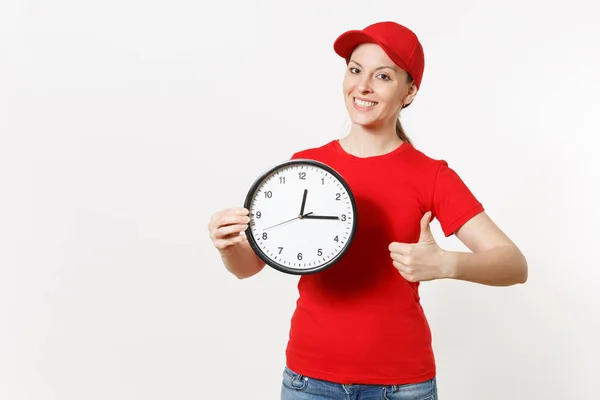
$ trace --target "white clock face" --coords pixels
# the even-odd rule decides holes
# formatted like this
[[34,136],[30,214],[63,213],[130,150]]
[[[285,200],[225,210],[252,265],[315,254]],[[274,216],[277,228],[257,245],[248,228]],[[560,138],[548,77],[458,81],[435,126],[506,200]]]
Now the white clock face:
[[250,213],[251,221],[247,232],[250,242],[263,260],[272,266],[285,272],[301,274],[323,269],[336,261],[346,250],[352,240],[356,224],[356,211],[353,198],[346,185],[336,177],[336,172],[317,163],[294,160],[293,162],[283,164],[260,180],[249,194],[246,203]]

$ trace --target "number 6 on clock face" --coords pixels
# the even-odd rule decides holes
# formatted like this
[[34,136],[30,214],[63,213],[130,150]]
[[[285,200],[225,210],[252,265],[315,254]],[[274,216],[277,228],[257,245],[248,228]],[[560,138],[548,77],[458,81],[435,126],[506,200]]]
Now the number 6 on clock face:
[[257,255],[268,265],[282,272],[299,275],[318,272],[331,266],[343,256],[353,240],[357,224],[357,209],[355,200],[347,183],[339,173],[324,163],[307,159],[296,159],[283,162],[273,167],[259,176],[248,192],[244,205],[250,212],[251,221],[246,232],[249,243]]

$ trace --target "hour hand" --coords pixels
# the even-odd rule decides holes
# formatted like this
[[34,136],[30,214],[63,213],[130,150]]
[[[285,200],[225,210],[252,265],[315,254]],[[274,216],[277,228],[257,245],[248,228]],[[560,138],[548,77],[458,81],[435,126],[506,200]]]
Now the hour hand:
[[299,214],[301,217],[304,213],[305,206],[306,202],[307,194],[307,189],[304,190],[302,201],[301,204],[300,214]]
[[305,215],[301,218],[306,219],[318,219],[333,220],[337,220],[341,219],[337,216],[330,216],[316,215],[312,214],[310,215]]

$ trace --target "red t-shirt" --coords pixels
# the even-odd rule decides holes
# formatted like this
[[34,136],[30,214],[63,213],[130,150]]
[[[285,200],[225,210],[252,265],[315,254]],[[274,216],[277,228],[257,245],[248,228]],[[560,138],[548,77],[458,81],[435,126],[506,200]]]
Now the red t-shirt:
[[419,283],[411,283],[404,279],[393,265],[388,246],[392,242],[417,243],[420,233],[420,221],[425,212],[430,211],[439,221],[445,235],[449,236],[473,216],[483,211],[483,207],[460,178],[445,161],[430,158],[406,142],[393,151],[384,155],[362,158],[347,153],[336,139],[320,147],[294,153],[292,159],[305,158],[321,161],[339,172],[347,182],[357,202],[358,224],[354,239],[347,252],[336,264],[321,272],[300,277],[298,285],[299,296],[291,322],[290,334],[286,352],[287,366],[296,372],[311,377],[339,383],[370,384],[394,384],[415,383],[433,378],[436,372],[430,329],[422,308],[418,291]]

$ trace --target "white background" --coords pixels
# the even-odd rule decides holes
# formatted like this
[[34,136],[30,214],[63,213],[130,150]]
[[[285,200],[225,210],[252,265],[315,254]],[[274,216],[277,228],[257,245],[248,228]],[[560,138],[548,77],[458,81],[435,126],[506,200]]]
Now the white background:
[[[422,284],[422,301],[431,324],[438,367],[439,396],[441,400],[570,399],[595,397],[600,351],[600,278],[598,259],[600,162],[598,158],[600,63],[599,7],[595,1],[439,1],[435,2],[349,1],[144,1],[2,0],[0,14],[0,399],[278,399],[290,318],[295,304],[297,278],[267,269],[249,280],[239,280],[226,272],[205,227],[212,212],[241,204],[251,183],[263,170],[301,150],[344,136],[350,126],[340,91],[345,64],[332,50],[332,42],[343,31],[390,19],[412,27],[423,43],[427,62],[421,92],[401,118],[415,146],[432,157],[447,159],[485,206],[488,213],[522,249],[530,264],[527,284],[502,289],[455,281],[438,281]],[[433,233],[445,250],[465,250],[457,238],[444,238],[436,220]]]

